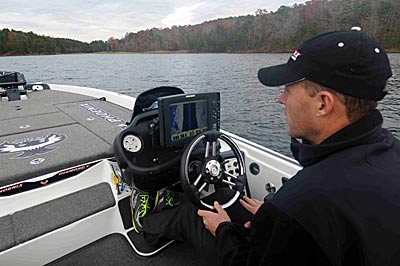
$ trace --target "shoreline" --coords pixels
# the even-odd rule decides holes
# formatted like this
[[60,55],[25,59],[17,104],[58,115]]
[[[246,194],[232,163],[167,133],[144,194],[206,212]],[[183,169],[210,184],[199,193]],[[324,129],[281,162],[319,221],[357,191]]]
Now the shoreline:
[[[291,53],[294,51],[236,51],[214,52],[198,52],[187,50],[178,50],[174,51],[164,50],[158,50],[156,51],[133,52],[122,52],[124,51],[116,52],[108,51],[84,53],[85,52],[79,53],[53,53],[23,54],[0,54],[0,57],[24,56],[42,56],[63,55],[68,55],[91,54],[245,54],[268,53],[272,54],[285,53]],[[390,49],[385,51],[389,54],[396,54],[400,53],[400,51]]]

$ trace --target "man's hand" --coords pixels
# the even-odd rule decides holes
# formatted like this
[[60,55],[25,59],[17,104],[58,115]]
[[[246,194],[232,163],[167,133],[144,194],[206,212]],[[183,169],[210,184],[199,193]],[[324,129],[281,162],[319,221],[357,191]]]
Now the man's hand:
[[217,212],[217,213],[209,211],[202,210],[198,210],[198,215],[203,218],[203,222],[207,230],[209,230],[215,237],[217,227],[218,227],[220,223],[227,221],[231,221],[231,220],[227,213],[220,205],[216,200],[214,203],[214,207]]
[[259,208],[264,202],[254,199],[248,198],[247,196],[243,196],[243,199],[240,199],[240,202],[243,207],[247,210],[254,215],[258,210]]
[[[243,196],[243,199],[240,199],[240,202],[243,207],[247,210],[254,215],[258,210],[259,208],[263,203],[264,202],[254,199],[248,198],[247,196]],[[251,226],[250,220],[244,224],[245,229],[246,228],[250,228]]]

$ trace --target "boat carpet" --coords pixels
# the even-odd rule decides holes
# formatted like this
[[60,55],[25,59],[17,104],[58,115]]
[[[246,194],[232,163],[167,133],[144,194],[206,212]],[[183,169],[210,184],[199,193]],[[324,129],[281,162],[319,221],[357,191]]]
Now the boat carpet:
[[100,184],[87,188],[65,196],[28,208],[0,218],[0,233],[2,240],[0,246],[0,251],[7,249],[67,225],[101,211],[114,206],[116,203],[111,188],[108,183],[100,183]]
[[14,236],[14,231],[13,226],[12,219],[11,215],[6,215],[8,216],[0,217],[0,233],[1,237],[0,246],[0,252],[9,248],[10,248],[15,245]]
[[12,184],[45,174],[58,171],[81,164],[113,156],[112,144],[116,136],[130,118],[132,111],[101,99],[70,93],[48,90],[27,93],[29,99],[21,101],[0,102],[0,164],[3,168],[0,172],[0,187]]
[[172,266],[184,265],[199,266],[205,265],[210,266],[216,265],[217,261],[213,262],[208,260],[191,246],[186,244],[177,244],[152,257],[141,257],[136,254],[129,244],[128,240],[122,234],[112,234],[105,237],[63,257],[55,261],[48,264],[50,266],[66,266],[72,265],[77,266],[81,265],[84,266],[91,265],[102,266],[115,265],[122,266],[126,265],[143,266],[165,265]]

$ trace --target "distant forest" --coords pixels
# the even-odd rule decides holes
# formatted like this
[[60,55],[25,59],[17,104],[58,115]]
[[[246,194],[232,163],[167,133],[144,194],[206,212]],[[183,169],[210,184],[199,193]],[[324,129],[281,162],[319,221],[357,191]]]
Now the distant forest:
[[377,40],[387,51],[400,52],[400,0],[312,0],[302,4],[296,4],[291,7],[282,6],[275,13],[260,9],[253,15],[226,18],[205,22],[197,25],[177,26],[170,28],[154,28],[140,31],[136,33],[128,33],[121,39],[111,37],[106,41],[97,41],[86,43],[73,40],[39,36],[31,32],[27,33],[4,29],[0,32],[0,54],[42,54],[92,52],[106,51],[121,52],[179,51],[196,52],[290,52],[307,38],[322,32],[349,29],[353,26],[360,26],[363,32]]
[[54,38],[46,36],[40,36],[32,32],[25,33],[25,32],[6,29],[0,30],[0,55],[26,55],[49,54],[79,53],[89,53],[109,50],[109,47],[107,43],[103,41],[94,41],[90,43],[81,42],[76,40],[61,38]]
[[400,51],[400,0],[313,0],[305,3],[288,7],[282,6],[275,12],[269,12],[265,10],[258,10],[255,15],[242,16],[215,20],[192,26],[182,26],[163,29],[154,28],[134,33],[127,33],[123,39],[110,38],[107,42],[112,51],[129,51],[136,52],[162,50],[187,50],[193,52],[278,52],[291,51],[306,39],[318,33],[329,31],[349,29],[353,26],[360,26],[363,32],[377,40],[381,45],[389,51]]

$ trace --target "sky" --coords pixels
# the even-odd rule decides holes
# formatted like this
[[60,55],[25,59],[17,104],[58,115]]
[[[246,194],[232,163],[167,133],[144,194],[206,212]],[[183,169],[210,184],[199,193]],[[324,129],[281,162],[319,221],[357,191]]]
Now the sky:
[[265,9],[269,11],[275,11],[281,6],[291,6],[296,3],[302,3],[306,1],[284,0],[162,0],[59,0],[9,0],[0,2],[0,29],[7,28],[27,32],[31,31],[40,35],[63,38],[68,38],[86,42],[101,40],[105,41],[111,37],[120,38],[124,37],[126,32],[134,32],[154,28],[165,28],[174,26],[195,25],[203,22],[220,18],[232,17],[244,15],[254,15],[257,9]]

